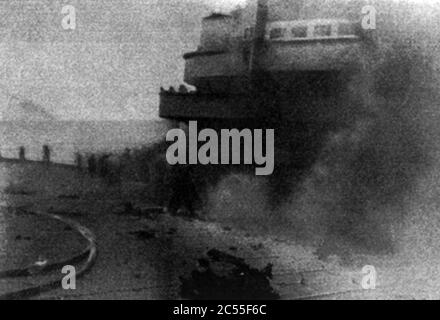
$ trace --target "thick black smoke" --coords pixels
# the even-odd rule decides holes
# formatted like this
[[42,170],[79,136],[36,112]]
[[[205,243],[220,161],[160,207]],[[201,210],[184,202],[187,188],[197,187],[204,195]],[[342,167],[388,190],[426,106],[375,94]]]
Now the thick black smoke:
[[[235,179],[227,178],[210,194],[209,209],[217,219],[226,212],[242,223],[243,227],[255,226],[257,230],[287,235],[302,242],[318,246],[323,255],[348,252],[379,253],[392,253],[414,245],[416,237],[418,243],[426,243],[424,237],[432,234],[438,217],[430,223],[431,212],[426,209],[428,203],[437,203],[438,185],[433,177],[438,170],[439,133],[436,124],[440,114],[438,92],[440,87],[436,77],[438,69],[439,51],[435,42],[437,30],[433,13],[426,14],[420,6],[416,10],[406,7],[397,12],[390,11],[388,17],[393,17],[393,21],[383,24],[385,29],[380,30],[381,40],[376,43],[376,51],[370,58],[368,81],[353,82],[351,90],[352,101],[361,100],[365,108],[347,127],[334,129],[322,142],[322,147],[314,164],[294,181],[295,186],[276,210],[270,205],[271,199],[266,191],[272,188],[271,182],[249,177],[244,179],[238,184]],[[428,191],[431,195],[428,200],[424,194]],[[296,170],[287,167],[285,173]],[[291,166],[297,166],[293,158]]]

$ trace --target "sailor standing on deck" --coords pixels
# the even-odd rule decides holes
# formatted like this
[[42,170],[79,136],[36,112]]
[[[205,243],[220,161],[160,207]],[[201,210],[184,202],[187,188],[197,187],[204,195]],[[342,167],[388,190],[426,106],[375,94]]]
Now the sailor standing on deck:
[[195,207],[199,200],[199,198],[193,178],[191,166],[187,165],[181,165],[177,166],[172,166],[169,168],[166,180],[167,188],[169,195],[167,206],[171,214],[178,214],[188,216],[193,216],[195,213]]

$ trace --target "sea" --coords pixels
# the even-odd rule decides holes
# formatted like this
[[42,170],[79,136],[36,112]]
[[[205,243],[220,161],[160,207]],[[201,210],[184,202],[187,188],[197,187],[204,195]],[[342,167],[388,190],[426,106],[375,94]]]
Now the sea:
[[148,121],[64,121],[24,122],[20,121],[10,122],[0,122],[0,151],[2,156],[6,158],[18,158],[20,146],[26,149],[26,158],[30,160],[38,160],[42,158],[42,149],[44,145],[49,145],[51,152],[51,158],[53,162],[69,164],[74,164],[74,154],[78,152],[85,154],[106,152],[111,153],[119,153],[127,148],[134,149],[146,146],[164,138],[168,129],[168,123],[163,120],[152,120]]

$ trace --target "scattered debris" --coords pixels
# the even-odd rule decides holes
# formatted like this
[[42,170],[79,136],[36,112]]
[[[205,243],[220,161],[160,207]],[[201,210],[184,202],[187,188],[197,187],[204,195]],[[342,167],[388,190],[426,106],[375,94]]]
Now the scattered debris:
[[264,245],[261,243],[257,244],[259,245],[252,245],[251,247],[254,251],[258,251],[264,249]]
[[58,199],[74,200],[79,200],[80,198],[80,196],[76,195],[61,195],[57,197],[59,198]]
[[136,236],[137,239],[142,241],[149,240],[157,238],[157,236],[156,232],[152,230],[148,231],[144,230],[139,230],[141,231],[131,232],[130,235]]
[[149,206],[147,207],[140,207],[137,209],[139,213],[140,216],[145,217],[152,220],[156,220],[160,215],[164,214],[164,208],[162,207],[153,207]]
[[135,207],[131,202],[125,202],[122,209],[117,211],[116,210],[116,214],[123,215],[130,215],[134,216],[143,217],[152,220],[156,220],[159,216],[160,215],[165,213],[165,209],[162,207],[140,206]]
[[212,249],[207,254],[207,258],[202,258],[198,260],[198,268],[192,272],[189,278],[181,277],[181,294],[184,299],[209,300],[220,300],[224,299],[233,300],[270,300],[279,299],[280,297],[270,285],[270,279],[272,279],[272,266],[270,263],[264,270],[259,270],[252,268],[242,259],[223,252],[216,249]]
[[183,208],[179,208],[176,213],[177,216],[185,218],[192,218],[193,216],[192,212],[187,208],[185,207],[181,207]]
[[54,214],[60,216],[69,216],[80,217],[85,215],[85,212],[73,211],[55,210],[55,209],[51,207],[48,211],[49,213]]
[[23,236],[20,235],[16,236],[15,240],[18,241],[30,241],[33,239],[29,236]]
[[41,256],[39,256],[38,260],[35,262],[28,268],[29,274],[34,275],[41,273],[48,264],[48,260]]
[[43,260],[45,259],[41,258],[33,264],[38,267],[43,267],[47,265],[48,264],[48,260]]

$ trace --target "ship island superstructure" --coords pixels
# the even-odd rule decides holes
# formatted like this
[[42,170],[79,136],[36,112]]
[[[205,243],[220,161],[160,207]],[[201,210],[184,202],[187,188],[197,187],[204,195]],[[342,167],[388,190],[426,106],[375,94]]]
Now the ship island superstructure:
[[432,54],[431,49],[439,43],[433,32],[424,32],[438,22],[437,11],[433,10],[427,15],[419,10],[421,6],[407,1],[325,0],[249,0],[247,5],[227,13],[215,12],[203,19],[199,47],[183,56],[185,63],[184,82],[195,89],[179,88],[161,89],[159,114],[173,125],[185,128],[187,123],[192,120],[198,121],[199,128],[273,128],[276,132],[276,169],[272,178],[278,186],[276,192],[286,189],[282,182],[293,178],[284,169],[289,167],[299,171],[311,165],[316,159],[327,133],[354,124],[359,117],[378,116],[384,103],[400,105],[411,92],[409,85],[416,83],[418,92],[422,92],[434,82],[427,78],[422,65]]
[[[277,98],[277,109],[282,113],[296,114],[297,120],[316,119],[322,114],[331,115],[320,102],[319,96],[326,100],[334,98],[341,93],[340,81],[345,81],[355,74],[360,74],[362,69],[366,68],[363,56],[371,43],[366,44],[371,37],[370,33],[362,31],[360,15],[349,14],[332,17],[306,14],[301,18],[301,10],[272,10],[280,4],[261,0],[257,4],[251,3],[243,9],[238,9],[228,14],[222,13],[215,13],[203,19],[199,46],[195,51],[184,54],[185,68],[184,82],[197,88],[194,92],[165,91],[161,92],[160,116],[169,119],[256,119],[267,116],[264,111],[273,109],[269,106],[261,106],[262,96],[266,94]],[[295,107],[290,98],[306,99],[306,95],[314,96],[304,115],[301,108]],[[289,104],[285,113],[282,100]]]

